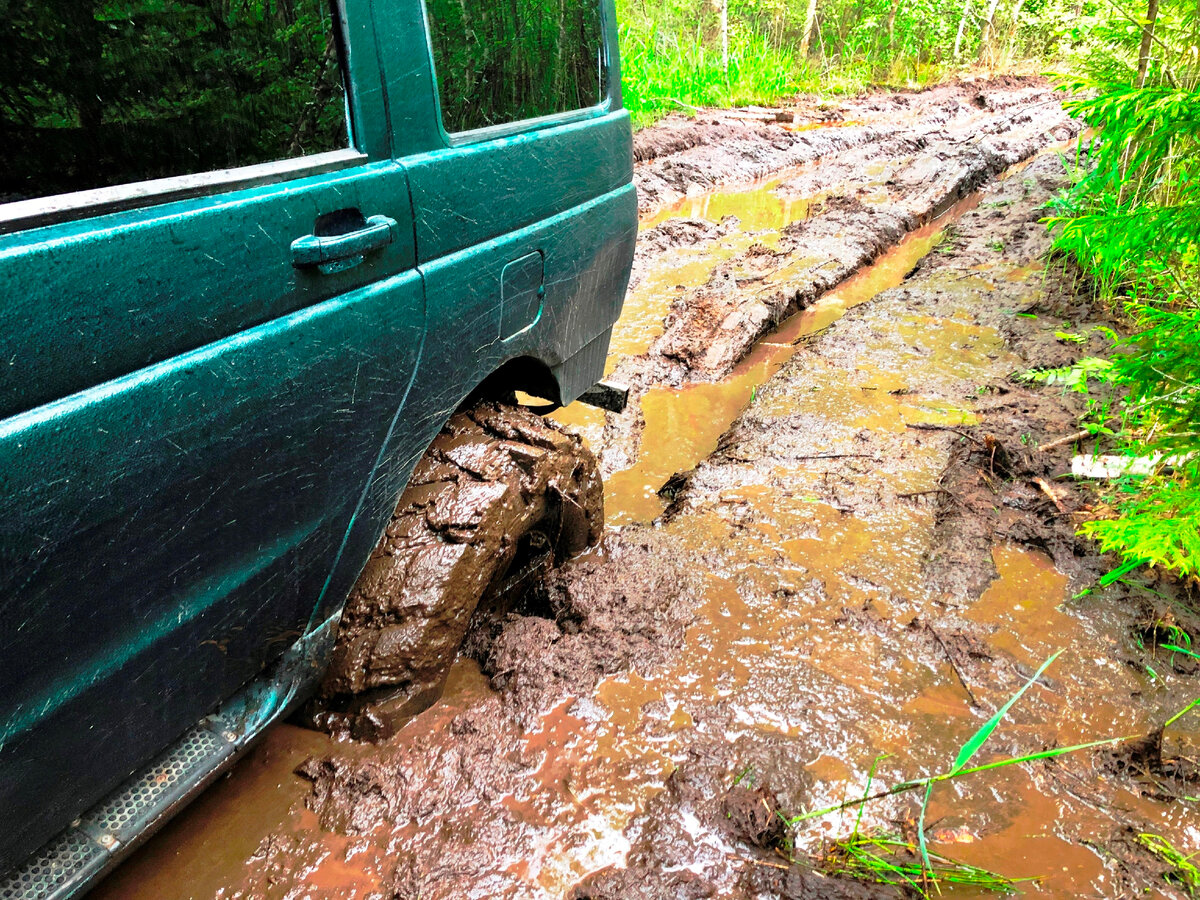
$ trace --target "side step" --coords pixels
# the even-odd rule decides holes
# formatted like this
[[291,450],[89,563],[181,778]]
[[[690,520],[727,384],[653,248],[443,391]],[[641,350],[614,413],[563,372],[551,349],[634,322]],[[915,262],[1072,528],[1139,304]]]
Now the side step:
[[629,386],[618,382],[599,381],[576,399],[585,404],[616,413],[622,413],[628,404]]
[[319,679],[332,646],[337,621],[335,616],[293,645],[271,669],[179,738],[169,749],[65,829],[18,868],[0,875],[0,900],[68,900],[79,895],[166,822],[229,767],[263,730],[295,707]]
[[21,868],[0,879],[0,900],[65,900],[101,874],[120,850],[156,827],[219,774],[225,763],[232,761],[237,746],[209,728],[198,726],[188,731],[173,747],[140,773],[129,780],[44,847]]

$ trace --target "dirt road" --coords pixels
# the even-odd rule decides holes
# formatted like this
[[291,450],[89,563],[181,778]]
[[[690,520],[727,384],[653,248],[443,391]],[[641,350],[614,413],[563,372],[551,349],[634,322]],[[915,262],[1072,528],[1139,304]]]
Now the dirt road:
[[[628,310],[615,331],[609,370],[633,388],[632,408],[621,416],[567,408],[556,418],[584,436],[603,462],[609,526],[600,545],[558,572],[494,633],[473,636],[444,699],[382,745],[337,742],[287,725],[96,892],[102,897],[626,898],[901,897],[897,890],[815,873],[828,842],[852,831],[853,811],[784,826],[783,819],[883,786],[949,768],[963,742],[1058,649],[1063,655],[1013,709],[979,756],[980,761],[1107,737],[1140,738],[939,785],[929,811],[931,848],[1013,878],[1040,877],[1021,889],[1056,897],[1173,896],[1163,865],[1135,837],[1153,831],[1188,853],[1200,849],[1196,764],[1197,715],[1159,727],[1200,690],[1197,665],[1157,647],[1174,628],[1200,638],[1194,602],[1176,585],[1133,579],[1072,599],[1112,565],[1073,534],[1095,497],[1067,478],[1079,396],[1020,384],[1013,374],[1104,350],[1094,325],[1110,325],[1061,262],[1048,258],[1043,206],[1068,182],[1075,155],[1055,152],[1081,131],[1042,82],[1011,79],[825,104],[807,98],[783,110],[716,113],[661,124],[636,138],[643,224]],[[911,836],[919,799],[908,793],[867,805],[860,828]]]

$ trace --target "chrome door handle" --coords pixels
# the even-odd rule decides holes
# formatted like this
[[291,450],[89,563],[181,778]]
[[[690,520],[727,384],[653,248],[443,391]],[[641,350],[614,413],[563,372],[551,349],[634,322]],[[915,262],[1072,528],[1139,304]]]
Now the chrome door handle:
[[392,242],[397,221],[387,216],[375,215],[366,219],[366,227],[343,234],[328,236],[307,235],[294,240],[291,245],[292,262],[295,267],[321,266],[325,271],[325,264],[359,260],[365,253],[383,248]]

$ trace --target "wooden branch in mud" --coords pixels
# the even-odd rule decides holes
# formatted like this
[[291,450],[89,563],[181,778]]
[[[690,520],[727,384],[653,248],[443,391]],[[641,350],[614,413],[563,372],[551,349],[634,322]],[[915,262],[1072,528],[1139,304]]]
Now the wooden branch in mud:
[[970,434],[953,427],[933,424],[917,423],[905,423],[906,428],[919,430],[940,431],[947,431],[968,439],[973,441],[978,444],[984,443],[974,436]]
[[1091,435],[1091,431],[1082,430],[1040,445],[1035,449],[1039,452],[1044,452],[1074,443]]
[[958,680],[964,689],[973,707],[980,708],[980,704],[974,695],[970,687],[959,668],[954,657],[938,632],[930,625],[926,623],[925,628],[935,639],[943,651],[950,664],[952,669]]
[[791,457],[788,459],[797,460],[812,460],[829,459],[852,458],[866,458],[876,462],[881,462],[883,461],[873,454],[863,453],[832,453],[830,454],[824,454],[806,455]]
[[911,492],[899,493],[896,496],[901,499],[912,499],[923,496],[932,495],[944,495],[948,497],[953,501],[961,505],[961,500],[950,491],[943,488],[937,488],[935,489]]

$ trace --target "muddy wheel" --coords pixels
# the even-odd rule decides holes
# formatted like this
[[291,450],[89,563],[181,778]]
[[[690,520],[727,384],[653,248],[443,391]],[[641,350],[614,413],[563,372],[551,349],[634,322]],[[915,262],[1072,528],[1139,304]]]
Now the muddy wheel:
[[598,539],[603,519],[603,492],[595,458],[578,439],[526,409],[488,402],[454,415],[419,462],[389,524],[346,602],[332,662],[306,718],[317,727],[366,739],[382,739],[436,699],[481,598],[496,607],[536,569],[550,566],[584,549]]

